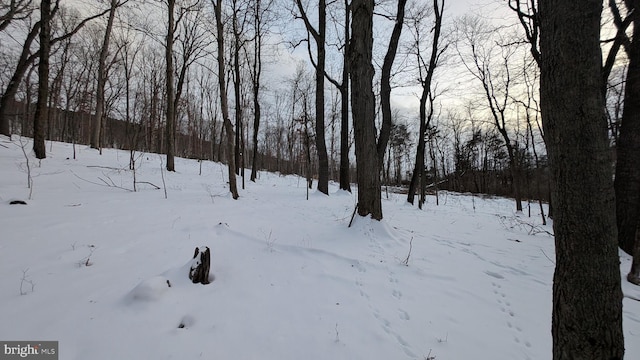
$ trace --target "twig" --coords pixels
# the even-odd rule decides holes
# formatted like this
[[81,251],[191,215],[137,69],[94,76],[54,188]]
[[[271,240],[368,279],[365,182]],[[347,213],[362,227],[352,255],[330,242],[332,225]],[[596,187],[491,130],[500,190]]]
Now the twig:
[[639,301],[640,303],[640,298],[635,297],[631,295],[625,294],[624,293],[624,297],[632,300]]
[[555,265],[555,262],[548,256],[547,255],[542,248],[541,250],[540,248],[541,251],[547,259]]
[[104,182],[104,184],[103,184],[85,179],[81,177],[76,174],[71,170],[69,170],[75,177],[79,178],[79,179],[94,185],[108,187],[113,187],[130,192],[133,190],[125,188],[124,187],[116,186],[109,185],[104,179],[99,178],[100,180]]
[[27,185],[29,189],[29,195],[28,200],[32,200],[33,184],[33,179],[31,175],[31,170],[28,156],[25,149],[27,143],[23,143],[22,138],[19,139],[20,143],[20,147],[22,151],[26,161],[27,174],[27,178],[28,182]]
[[161,154],[160,156],[159,154],[160,162],[160,166],[161,174],[163,185],[165,199],[168,199],[166,186],[164,175],[164,167]]
[[411,255],[412,248],[412,245],[413,237],[411,237],[410,242],[410,246],[409,251],[406,258],[402,263],[406,266],[410,265],[409,264],[409,260]]
[[147,184],[152,186],[156,189],[161,189],[160,187],[150,182],[142,181],[137,181],[134,183],[139,184]]
[[118,171],[122,171],[126,169],[122,168],[118,168],[105,166],[100,166],[88,165],[85,167],[90,168],[100,168],[112,170]]
[[352,214],[348,227],[350,228],[354,219],[356,212],[358,208],[358,204],[357,203]]
[[35,291],[34,290],[35,284],[32,280],[28,280],[29,275],[28,277],[27,273],[29,270],[29,268],[22,270],[23,274],[21,279],[20,290],[20,295],[25,295],[28,293],[22,289],[25,283],[31,285],[31,292]]

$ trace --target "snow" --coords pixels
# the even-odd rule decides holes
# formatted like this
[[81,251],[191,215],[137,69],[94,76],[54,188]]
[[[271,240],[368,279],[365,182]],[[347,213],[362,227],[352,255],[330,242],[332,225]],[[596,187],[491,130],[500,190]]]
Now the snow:
[[[554,250],[551,225],[541,226],[535,205],[532,218],[515,213],[512,200],[441,192],[439,207],[430,196],[423,211],[406,204],[404,196],[392,194],[383,202],[384,220],[380,222],[357,217],[348,229],[356,197],[331,185],[331,197],[314,192],[306,201],[305,179],[262,172],[256,184],[248,181],[238,201],[232,199],[226,187],[226,166],[204,161],[200,177],[197,161],[176,158],[176,173],[164,173],[168,197],[148,184],[138,184],[138,193],[125,190],[133,188],[128,152],[105,149],[102,156],[85,146],[77,146],[77,161],[70,144],[47,143],[48,157],[40,163],[32,157],[33,198],[29,201],[25,160],[17,140],[0,139],[0,323],[0,340],[59,340],[61,359],[473,359],[543,359],[551,357],[551,298]],[[627,359],[640,359],[640,302],[624,298],[624,329]],[[195,247],[211,248],[211,284],[192,284],[188,277]],[[136,178],[162,187],[161,156],[146,153],[138,160]],[[640,299],[640,288],[623,281],[625,295]],[[630,258],[621,254],[621,277],[629,270]],[[14,199],[26,200],[28,205],[8,205]],[[407,266],[403,264],[412,247]]]

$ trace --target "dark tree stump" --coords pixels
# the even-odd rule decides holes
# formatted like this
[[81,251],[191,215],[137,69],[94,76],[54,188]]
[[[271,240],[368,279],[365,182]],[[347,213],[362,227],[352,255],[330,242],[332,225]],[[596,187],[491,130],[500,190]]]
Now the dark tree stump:
[[189,274],[189,279],[194,283],[209,284],[210,258],[210,251],[208,247],[204,247],[200,248],[196,247],[192,263]]

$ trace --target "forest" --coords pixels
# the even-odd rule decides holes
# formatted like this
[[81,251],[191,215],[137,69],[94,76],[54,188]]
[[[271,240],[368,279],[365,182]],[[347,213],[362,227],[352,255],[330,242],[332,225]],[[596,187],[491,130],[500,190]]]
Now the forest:
[[[242,199],[245,180],[257,182],[262,171],[305,176],[308,187],[328,196],[330,181],[349,193],[357,187],[356,213],[382,220],[382,191],[397,192],[422,209],[428,195],[442,190],[512,197],[516,213],[536,209],[545,225],[552,218],[556,240],[556,277],[554,283],[554,358],[573,358],[565,354],[599,354],[606,358],[622,358],[620,281],[617,264],[618,248],[635,258],[627,281],[640,286],[640,103],[640,26],[636,0],[583,1],[568,5],[556,0],[500,0],[464,10],[445,0],[342,0],[103,0],[97,1],[3,0],[0,6],[0,135],[33,138],[33,153],[38,160],[47,158],[47,140],[76,145],[89,145],[101,154],[104,149],[128,150],[131,170],[135,168],[135,152],[164,153],[166,171],[178,172],[174,157],[221,162],[227,166],[229,191],[234,199]],[[574,307],[599,314],[590,322],[575,314]],[[588,303],[569,294],[594,292]],[[591,287],[597,277],[601,286]]]

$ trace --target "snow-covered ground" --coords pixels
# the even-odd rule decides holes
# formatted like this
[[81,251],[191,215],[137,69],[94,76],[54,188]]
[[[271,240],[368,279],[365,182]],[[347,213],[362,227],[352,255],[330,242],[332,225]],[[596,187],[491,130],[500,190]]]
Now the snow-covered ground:
[[[33,195],[30,201],[24,154],[15,139],[0,138],[0,340],[59,340],[60,359],[292,359],[440,359],[547,359],[551,357],[551,297],[554,251],[551,226],[541,226],[536,207],[533,217],[515,216],[513,201],[441,192],[439,207],[430,196],[423,211],[407,205],[403,196],[391,194],[383,203],[384,221],[356,218],[352,227],[347,228],[356,198],[332,185],[329,198],[313,191],[307,201],[303,178],[262,173],[257,183],[247,182],[239,200],[232,200],[226,187],[226,167],[216,163],[199,162],[176,158],[176,173],[164,173],[168,200],[162,189],[161,156],[147,153],[138,157],[138,191],[133,193],[133,174],[128,168],[129,152],[105,149],[103,154],[80,145],[76,161],[70,144],[47,143],[48,158],[40,163],[32,157]],[[624,326],[627,359],[640,359],[640,302],[624,298]],[[195,246],[211,247],[213,281],[210,285],[190,284],[188,273]],[[624,282],[625,294],[640,298],[640,289]],[[621,256],[621,269],[626,275],[631,259]],[[28,201],[28,205],[8,205],[16,199]]]

